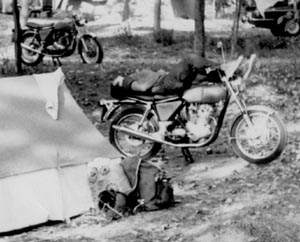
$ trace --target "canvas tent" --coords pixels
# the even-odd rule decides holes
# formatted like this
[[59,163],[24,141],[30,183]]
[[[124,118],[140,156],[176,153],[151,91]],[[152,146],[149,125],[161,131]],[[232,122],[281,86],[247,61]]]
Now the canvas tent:
[[0,78],[0,220],[0,233],[10,231],[45,222],[49,220],[64,220],[87,211],[92,205],[91,194],[87,179],[87,163],[97,157],[120,157],[117,152],[86,117],[71,95],[66,85],[62,82],[63,74],[59,69],[56,72],[36,75],[4,78]]

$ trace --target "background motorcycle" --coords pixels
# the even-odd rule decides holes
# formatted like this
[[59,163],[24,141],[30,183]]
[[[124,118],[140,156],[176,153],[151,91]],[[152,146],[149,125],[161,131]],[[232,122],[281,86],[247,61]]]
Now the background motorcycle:
[[62,57],[66,57],[72,55],[78,45],[78,51],[84,63],[92,64],[95,63],[101,63],[103,58],[103,50],[99,41],[95,35],[87,32],[87,30],[81,31],[81,27],[86,25],[86,20],[75,15],[70,19],[48,24],[27,23],[28,29],[24,30],[22,37],[21,48],[22,46],[22,60],[24,64],[33,66],[41,62],[44,56],[49,56],[57,60],[60,65],[59,58]]
[[138,155],[146,159],[155,155],[160,149],[162,144],[185,149],[203,147],[213,143],[218,137],[231,96],[240,111],[234,119],[230,127],[229,139],[236,154],[249,162],[258,164],[270,162],[280,155],[286,146],[287,134],[284,126],[275,111],[265,106],[254,105],[248,107],[243,100],[240,90],[251,71],[255,57],[253,54],[250,59],[250,65],[246,72],[240,77],[236,73],[244,58],[240,57],[235,61],[222,65],[219,72],[222,84],[210,84],[193,87],[185,91],[182,96],[151,96],[127,95],[119,100],[103,100],[99,102],[106,108],[104,113],[103,120],[112,119],[109,134],[110,141],[124,156],[133,156]]

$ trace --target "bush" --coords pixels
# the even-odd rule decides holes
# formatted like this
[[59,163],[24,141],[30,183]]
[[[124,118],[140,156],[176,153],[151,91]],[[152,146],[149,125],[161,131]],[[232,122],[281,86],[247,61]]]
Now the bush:
[[173,44],[174,42],[173,34],[174,30],[172,29],[162,29],[159,31],[155,31],[153,34],[154,40],[158,43],[162,43],[164,47],[165,46],[168,46]]

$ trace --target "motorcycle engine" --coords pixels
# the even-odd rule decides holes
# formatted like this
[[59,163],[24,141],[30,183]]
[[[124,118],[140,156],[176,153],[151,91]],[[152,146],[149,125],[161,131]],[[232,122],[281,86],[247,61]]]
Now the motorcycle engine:
[[71,46],[72,36],[68,31],[57,31],[53,37],[52,43],[54,44],[48,46],[48,50],[53,52],[58,51],[64,51]]
[[189,140],[193,142],[199,142],[204,139],[208,138],[212,133],[216,123],[216,120],[213,115],[215,111],[215,107],[211,105],[207,104],[191,103],[187,109],[185,114],[181,115],[185,122],[175,121],[167,127],[167,138],[173,142],[177,141],[177,142],[185,142]]
[[214,110],[212,106],[207,104],[201,104],[193,103],[195,104],[191,104],[188,108],[188,116],[189,118],[186,124],[186,128],[188,132],[187,134],[190,139],[194,142],[198,141],[199,139],[208,137],[211,134],[210,119]]
[[69,32],[67,32],[59,31],[56,36],[56,40],[58,44],[59,43],[60,45],[65,47],[66,49],[69,45],[70,46],[72,38],[72,35],[71,37]]

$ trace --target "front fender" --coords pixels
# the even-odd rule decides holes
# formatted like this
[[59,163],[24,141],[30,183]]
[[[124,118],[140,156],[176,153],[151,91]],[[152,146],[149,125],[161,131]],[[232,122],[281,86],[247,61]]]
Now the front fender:
[[269,107],[262,105],[253,105],[246,108],[248,109],[246,110],[251,111],[257,110],[260,111],[264,111],[270,114],[276,113],[277,112],[273,109]]
[[97,35],[93,33],[88,33],[81,35],[79,38],[80,41],[82,38],[90,37],[93,38],[97,38]]
[[93,38],[93,39],[98,37],[93,33],[87,33],[89,34],[84,34],[79,37],[78,42],[78,50],[79,52],[80,44],[82,44],[82,40],[85,38]]
[[[276,111],[269,107],[261,105],[252,105],[247,107],[247,111],[262,111],[268,113],[270,115],[276,114]],[[243,115],[243,113],[241,112],[236,115],[235,116],[232,121],[230,126],[228,127],[233,127],[234,124],[241,115]]]

